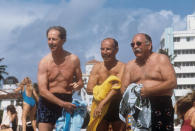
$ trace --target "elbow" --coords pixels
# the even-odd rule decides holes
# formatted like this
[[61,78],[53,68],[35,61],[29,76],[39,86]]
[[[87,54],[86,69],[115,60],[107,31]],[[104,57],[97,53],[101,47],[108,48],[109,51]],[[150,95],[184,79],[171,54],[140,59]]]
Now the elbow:
[[41,97],[45,97],[45,91],[43,90],[39,90],[39,94]]
[[171,85],[172,89],[175,89],[177,86],[177,82],[176,77],[173,81],[172,79]]

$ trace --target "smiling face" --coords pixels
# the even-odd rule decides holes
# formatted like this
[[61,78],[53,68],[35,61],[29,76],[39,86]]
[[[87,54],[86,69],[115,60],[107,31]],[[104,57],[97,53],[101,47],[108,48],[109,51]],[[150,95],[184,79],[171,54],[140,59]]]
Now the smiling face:
[[101,55],[104,61],[106,62],[107,61],[111,61],[117,59],[115,57],[118,51],[118,47],[115,47],[115,45],[114,40],[110,39],[106,39],[102,41],[101,46]]
[[62,47],[64,42],[65,41],[58,36],[60,36],[60,32],[57,30],[53,29],[48,32],[48,37],[47,35],[48,39],[48,44],[50,48],[51,52],[55,52],[62,49]]
[[132,49],[134,53],[137,58],[141,58],[143,57],[147,54],[151,52],[151,44],[152,46],[151,42],[147,41],[147,40],[144,34],[138,34],[134,36],[131,44]]

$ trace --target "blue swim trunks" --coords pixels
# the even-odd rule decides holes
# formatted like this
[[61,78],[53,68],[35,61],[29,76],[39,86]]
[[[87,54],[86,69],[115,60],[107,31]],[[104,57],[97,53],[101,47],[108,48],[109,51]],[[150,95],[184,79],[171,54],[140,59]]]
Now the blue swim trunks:
[[[42,97],[40,97],[38,105],[37,114],[37,122],[42,123],[51,123],[55,124],[57,120],[62,114],[62,110],[63,108],[57,105],[50,102],[44,98]],[[54,93],[54,95],[60,99],[65,101],[68,102],[72,102],[72,94],[64,94]]]

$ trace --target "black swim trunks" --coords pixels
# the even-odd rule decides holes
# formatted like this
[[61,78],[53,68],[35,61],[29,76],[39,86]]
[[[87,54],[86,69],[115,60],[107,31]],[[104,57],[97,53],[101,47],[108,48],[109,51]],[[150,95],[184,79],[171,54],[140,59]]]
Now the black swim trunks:
[[150,97],[151,107],[152,112],[151,117],[151,119],[152,131],[173,131],[174,129],[174,110],[172,105],[172,101],[170,96],[156,96],[154,97]]
[[[42,97],[40,97],[38,105],[37,114],[37,122],[42,123],[51,123],[55,124],[58,118],[61,116],[62,112],[62,107],[59,106],[50,102],[44,98]],[[64,94],[54,93],[54,95],[60,99],[65,101],[68,102],[72,102],[72,94]]]
[[119,117],[119,111],[120,99],[116,99],[112,100],[109,107],[107,112],[104,117],[103,120],[105,120],[109,122],[121,121]]

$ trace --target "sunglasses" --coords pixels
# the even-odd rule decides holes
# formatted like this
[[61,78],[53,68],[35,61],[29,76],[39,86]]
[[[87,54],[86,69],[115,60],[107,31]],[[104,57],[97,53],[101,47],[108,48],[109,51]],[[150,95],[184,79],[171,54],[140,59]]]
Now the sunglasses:
[[134,47],[136,43],[137,46],[139,46],[144,42],[138,42],[140,41],[133,43],[131,43],[131,47]]

